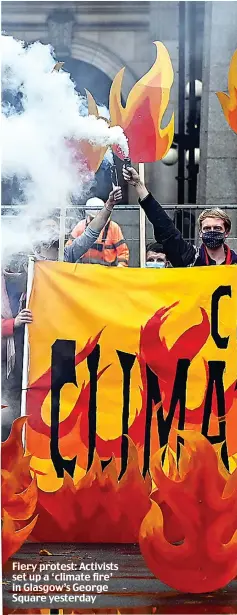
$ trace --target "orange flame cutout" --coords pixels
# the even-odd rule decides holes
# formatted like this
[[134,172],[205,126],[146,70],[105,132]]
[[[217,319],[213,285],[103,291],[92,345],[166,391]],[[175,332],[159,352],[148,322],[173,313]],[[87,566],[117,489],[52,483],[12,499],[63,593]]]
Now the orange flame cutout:
[[150,510],[141,524],[139,541],[142,553],[148,566],[156,577],[173,588],[183,592],[198,593],[213,591],[223,587],[237,575],[237,468],[230,476],[218,462],[218,458],[213,447],[203,436],[192,431],[181,431],[182,436],[186,444],[181,453],[178,472],[173,472],[173,476],[166,475],[162,466],[162,449],[153,457],[152,466],[153,478],[160,492],[160,498],[166,501],[176,518],[176,523],[183,537],[179,545],[170,543],[164,535],[164,521],[162,512],[157,503],[153,502]]
[[61,488],[54,493],[39,491],[37,510],[39,514],[39,519],[31,537],[37,540],[52,541],[52,536],[56,537],[56,542],[125,542],[137,542],[139,530],[142,520],[150,508],[149,496],[151,491],[151,481],[143,478],[139,469],[137,450],[133,442],[129,440],[127,469],[119,481],[114,458],[102,471],[101,463],[97,454],[95,453],[92,465],[88,472],[75,485],[71,478],[66,474]]
[[[89,171],[96,172],[99,168],[102,162],[108,147],[96,146],[93,145],[87,141],[81,141],[77,142],[73,140],[70,143],[75,150],[75,157],[80,159],[85,160],[87,166]],[[103,119],[107,123],[109,123],[107,119],[99,115],[98,108],[94,99],[90,92],[87,89],[86,92],[88,107],[88,116],[92,115],[99,119]]]
[[37,499],[37,488],[36,481],[31,479],[29,469],[29,465],[30,457],[24,456],[22,441],[22,430],[27,418],[19,418],[13,422],[11,433],[8,439],[2,445],[2,518],[3,522],[2,527],[2,542],[3,564],[19,549],[29,536],[37,521],[37,516],[26,525],[22,525],[22,521],[30,519],[35,511]]
[[228,84],[229,96],[223,92],[217,92],[217,96],[220,102],[226,119],[230,127],[237,134],[237,49],[233,55],[230,64],[228,78]]
[[[170,121],[165,128],[161,127],[162,119],[169,103],[170,91],[173,81],[173,70],[169,54],[165,46],[160,42],[155,42],[157,49],[157,58],[151,69],[136,83],[130,92],[124,108],[121,103],[121,87],[125,68],[121,69],[115,77],[111,87],[109,105],[111,120],[111,125],[120,125],[128,139],[130,156],[133,162],[153,162],[161,159],[166,155],[172,144],[174,133],[174,112]],[[120,152],[116,151],[117,155],[122,157]]]

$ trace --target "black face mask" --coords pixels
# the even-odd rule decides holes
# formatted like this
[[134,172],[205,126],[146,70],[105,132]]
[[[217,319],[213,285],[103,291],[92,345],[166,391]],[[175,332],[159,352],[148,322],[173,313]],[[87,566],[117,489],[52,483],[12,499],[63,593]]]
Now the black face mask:
[[205,246],[209,248],[210,249],[216,249],[223,245],[225,240],[225,232],[217,231],[207,231],[202,233],[202,240]]

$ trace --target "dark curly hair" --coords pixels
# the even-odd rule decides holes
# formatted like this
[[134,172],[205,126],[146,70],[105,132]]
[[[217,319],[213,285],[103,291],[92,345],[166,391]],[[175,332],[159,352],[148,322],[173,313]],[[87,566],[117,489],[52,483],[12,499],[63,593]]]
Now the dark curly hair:
[[150,242],[146,247],[146,253],[149,253],[147,252],[152,251],[156,253],[161,253],[165,254],[165,252],[162,244],[160,244],[156,242]]

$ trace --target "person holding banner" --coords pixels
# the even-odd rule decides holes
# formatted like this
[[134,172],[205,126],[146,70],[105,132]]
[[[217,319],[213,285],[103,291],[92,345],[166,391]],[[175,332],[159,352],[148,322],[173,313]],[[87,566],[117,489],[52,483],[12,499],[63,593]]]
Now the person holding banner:
[[[107,201],[103,207],[91,221],[80,236],[76,237],[73,242],[65,246],[64,253],[64,261],[72,263],[76,263],[81,262],[81,258],[93,245],[98,238],[100,234],[110,217],[113,210],[114,205],[120,201],[122,197],[121,187],[117,186],[110,193]],[[59,238],[59,229],[57,221],[56,221],[53,216],[45,220],[42,220],[39,230],[39,234],[41,234],[41,238],[34,250],[34,253],[37,260],[58,260]]]
[[154,233],[156,241],[162,243],[167,258],[174,267],[204,266],[209,265],[237,264],[237,254],[226,245],[226,240],[229,235],[231,228],[231,220],[225,211],[219,208],[207,209],[201,213],[198,220],[199,230],[199,235],[202,241],[201,245],[199,248],[186,241],[162,207],[149,192],[134,168],[130,167],[128,169],[123,166],[123,177],[127,182],[135,187],[140,205],[144,210],[154,229]]
[[1,376],[1,389],[2,411],[1,424],[2,440],[6,439],[10,432],[12,421],[20,415],[23,350],[24,329],[26,324],[31,324],[33,320],[31,311],[25,307],[27,276],[27,256],[21,253],[18,253],[11,256],[10,261],[2,271],[1,276],[1,315],[2,337]]

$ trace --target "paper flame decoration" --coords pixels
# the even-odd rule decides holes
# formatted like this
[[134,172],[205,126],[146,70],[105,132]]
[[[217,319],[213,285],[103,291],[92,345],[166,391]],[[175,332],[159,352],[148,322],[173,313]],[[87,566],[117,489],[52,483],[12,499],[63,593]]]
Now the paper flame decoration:
[[154,501],[150,510],[141,524],[139,540],[141,551],[150,570],[164,583],[182,592],[199,593],[213,591],[224,586],[236,576],[237,572],[237,467],[231,476],[222,465],[213,447],[203,436],[192,431],[181,431],[186,446],[181,449],[181,454],[178,471],[170,457],[170,472],[166,475],[162,466],[162,448],[153,458],[151,468],[153,478],[158,488],[161,499],[165,501],[170,508],[175,518],[177,530],[180,528],[179,544],[171,544],[165,536],[163,516],[158,504]]
[[[133,87],[129,94],[125,107],[121,103],[121,88],[125,67],[118,72],[113,81],[110,92],[109,103],[110,121],[101,117],[96,103],[91,93],[86,90],[88,109],[88,115],[92,115],[109,123],[110,126],[121,126],[129,142],[129,154],[133,162],[154,162],[163,158],[170,149],[174,134],[174,112],[166,128],[161,128],[162,120],[168,106],[173,78],[173,69],[169,54],[165,46],[160,42],[155,42],[157,50],[157,57],[152,67]],[[70,145],[75,153],[75,159],[84,159],[89,171],[96,172],[101,164],[108,147],[94,146],[85,141],[70,140]],[[124,155],[118,146],[114,145],[111,149],[123,160]],[[57,63],[54,68],[58,72],[64,63]]]
[[[174,112],[169,122],[165,128],[161,127],[163,116],[168,106],[171,88],[173,81],[173,69],[169,54],[165,46],[160,42],[155,42],[157,50],[157,57],[151,69],[137,82],[129,93],[125,107],[121,105],[121,87],[125,68],[121,69],[115,77],[112,84],[110,92],[109,107],[112,125],[120,125],[128,139],[130,156],[133,162],[137,163],[142,162],[153,162],[162,159],[167,153],[171,146],[174,134]],[[117,150],[117,156],[122,157]]]
[[27,418],[20,418],[14,421],[9,438],[2,445],[2,469],[1,473],[2,481],[2,558],[3,564],[19,549],[29,536],[35,525],[37,520],[37,515],[27,525],[23,522],[30,519],[35,511],[37,499],[37,488],[36,481],[31,479],[29,468],[30,456],[24,456],[22,441],[22,430]]
[[220,102],[226,119],[231,129],[237,134],[237,49],[233,55],[230,64],[228,78],[228,85],[229,95],[223,92],[217,92],[217,96]]

